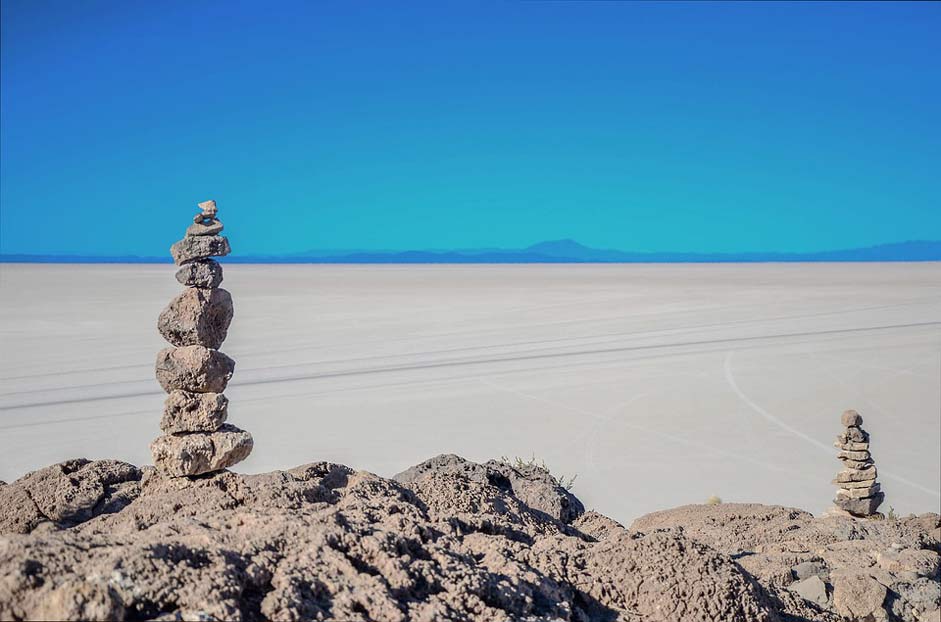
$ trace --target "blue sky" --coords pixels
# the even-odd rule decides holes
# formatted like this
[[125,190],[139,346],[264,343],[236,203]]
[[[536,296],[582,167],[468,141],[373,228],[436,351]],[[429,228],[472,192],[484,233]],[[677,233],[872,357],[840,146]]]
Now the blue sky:
[[200,199],[215,198],[237,253],[295,253],[308,249],[412,249],[525,246],[546,239],[573,238],[590,246],[642,251],[818,250],[941,237],[941,37],[941,5],[932,3],[699,3],[515,2],[472,3],[312,2],[126,2],[3,0],[0,88],[0,246],[3,253],[162,254],[182,233]]

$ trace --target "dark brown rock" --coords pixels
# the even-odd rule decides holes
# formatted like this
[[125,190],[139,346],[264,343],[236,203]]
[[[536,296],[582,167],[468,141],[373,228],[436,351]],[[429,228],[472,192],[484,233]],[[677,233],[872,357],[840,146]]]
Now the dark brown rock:
[[234,372],[235,361],[219,351],[208,349],[202,346],[194,345],[176,348],[167,348],[158,352],[156,364],[156,377],[162,388],[168,393],[178,390],[200,393],[222,393]]
[[167,341],[176,346],[200,345],[212,349],[218,349],[224,341],[234,313],[230,293],[223,289],[211,289],[187,288],[176,297],[169,304],[160,314],[157,325],[160,333]]
[[185,264],[176,272],[176,280],[186,287],[214,288],[219,286],[223,279],[223,272],[221,264],[211,259],[204,259]]
[[834,503],[838,508],[848,512],[856,516],[864,517],[874,515],[884,499],[884,493],[880,492],[873,496],[865,498],[851,498],[839,495],[834,499]]

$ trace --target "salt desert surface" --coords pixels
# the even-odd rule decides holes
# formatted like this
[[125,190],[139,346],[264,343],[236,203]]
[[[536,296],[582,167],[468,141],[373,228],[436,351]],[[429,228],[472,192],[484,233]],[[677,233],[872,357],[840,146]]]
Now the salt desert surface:
[[[938,511],[941,504],[941,263],[895,264],[340,266],[292,265],[226,265],[224,287],[234,295],[236,314],[223,349],[238,362],[228,390],[230,418],[255,436],[255,452],[234,470],[259,472],[327,459],[389,476],[438,453],[453,452],[477,461],[500,456],[539,456],[558,474],[578,475],[574,490],[586,505],[625,522],[647,512],[719,496],[724,500],[793,505],[818,513],[826,509],[835,489],[829,482],[840,467],[832,444],[844,408],[862,412],[889,506],[898,513]],[[171,265],[2,265],[0,274],[0,479],[11,481],[31,470],[71,457],[118,458],[137,464],[150,463],[148,444],[157,435],[164,396],[153,376],[155,353],[166,345],[154,328],[158,313],[179,290]]]

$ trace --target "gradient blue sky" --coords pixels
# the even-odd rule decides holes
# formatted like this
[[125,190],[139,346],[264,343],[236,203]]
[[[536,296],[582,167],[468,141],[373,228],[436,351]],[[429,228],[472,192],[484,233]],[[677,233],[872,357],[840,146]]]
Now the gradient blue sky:
[[0,250],[5,253],[163,254],[188,223],[197,201],[214,197],[238,254],[331,249],[519,247],[547,239],[574,238],[590,246],[645,251],[818,250],[941,237],[941,5],[929,3],[617,3],[597,2],[437,3],[361,2],[156,2],[3,0],[0,110]]

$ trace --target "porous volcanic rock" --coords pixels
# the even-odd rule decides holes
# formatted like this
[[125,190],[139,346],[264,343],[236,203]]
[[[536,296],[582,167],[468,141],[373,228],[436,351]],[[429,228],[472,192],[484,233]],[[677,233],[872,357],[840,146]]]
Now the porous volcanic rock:
[[215,256],[224,256],[230,254],[230,246],[226,237],[214,235],[210,236],[186,236],[171,246],[170,252],[176,264],[181,265],[190,262]]
[[534,464],[528,464],[516,466],[501,461],[491,460],[483,464],[474,463],[452,454],[441,454],[392,477],[397,481],[408,485],[425,478],[436,477],[446,474],[457,474],[473,481],[489,484],[513,493],[516,497],[522,500],[532,509],[544,512],[551,517],[564,523],[570,523],[584,512],[584,508],[580,501],[560,484],[548,471]]
[[156,438],[151,445],[155,468],[172,476],[194,476],[223,469],[238,463],[250,454],[253,446],[252,435],[232,425],[224,425],[216,431],[208,433],[170,434]]
[[175,275],[177,281],[183,285],[189,287],[196,287],[205,289],[218,287],[221,283],[223,279],[223,272],[221,264],[211,259],[204,259],[185,264],[178,269]]
[[938,514],[893,520],[820,519],[794,508],[745,504],[686,506],[645,516],[626,529],[598,513],[587,512],[568,525],[528,505],[508,487],[487,482],[485,465],[448,459],[437,474],[427,467],[406,485],[336,464],[320,462],[260,475],[238,475],[226,470],[194,478],[172,477],[155,469],[122,468],[132,484],[119,511],[101,513],[94,494],[78,496],[83,511],[62,522],[15,519],[23,511],[14,498],[55,498],[58,487],[106,490],[116,463],[82,461],[80,467],[56,465],[0,488],[6,502],[0,505],[0,619],[223,620],[463,621],[694,622],[847,622],[854,619],[935,620],[940,599],[936,572]]
[[169,303],[159,316],[157,325],[160,333],[168,342],[176,346],[200,345],[212,349],[218,349],[224,341],[233,316],[233,305],[231,296],[227,290],[216,288],[210,289],[186,288]]
[[[150,470],[132,502],[118,513],[96,516],[69,529],[34,530],[29,536],[7,532],[0,541],[0,619],[156,619],[406,621],[460,620],[485,622],[557,620],[586,622],[769,621],[776,619],[763,592],[729,557],[678,533],[629,534],[622,529],[601,542],[524,504],[512,491],[454,473],[414,481],[415,490],[378,476],[327,463],[316,463],[281,472],[245,476],[223,471],[193,479],[172,477]],[[22,479],[9,485],[21,490]],[[0,506],[0,519],[10,509]]]
[[168,433],[195,432],[210,432],[219,429],[226,420],[228,400],[223,394],[215,393],[193,393],[185,391],[175,390],[169,394],[165,402],[164,412],[160,427],[163,432]]
[[0,486],[0,533],[29,533],[41,525],[60,527],[66,527],[84,522],[97,515],[119,511],[139,494],[142,471],[135,466],[115,460],[90,461],[83,459],[75,459],[47,467],[30,473],[10,485]]
[[234,372],[235,361],[223,353],[197,345],[174,348],[167,348],[158,352],[155,368],[156,377],[160,385],[167,393],[178,390],[200,393],[222,393]]
[[[857,519],[845,515],[817,518],[799,509],[753,504],[718,504],[680,507],[650,514],[634,521],[628,532],[675,531],[733,557],[746,573],[759,582],[771,599],[782,620],[814,622],[842,622],[859,619],[885,619],[908,622],[921,622],[938,619],[941,606],[941,584],[935,566],[941,543],[935,535],[941,520],[938,514],[931,513],[894,520]],[[880,603],[881,610],[850,614],[849,594],[868,585],[867,600],[879,600],[878,590],[860,576],[874,580],[886,590]],[[812,575],[820,576],[830,597],[824,607],[819,589],[806,591],[794,585]],[[851,606],[862,610],[868,606],[861,601]],[[847,576],[851,578],[837,589]]]

